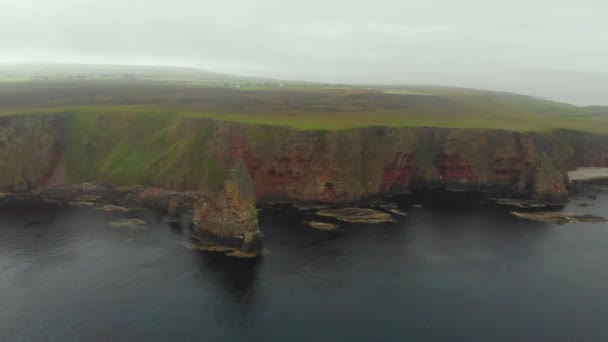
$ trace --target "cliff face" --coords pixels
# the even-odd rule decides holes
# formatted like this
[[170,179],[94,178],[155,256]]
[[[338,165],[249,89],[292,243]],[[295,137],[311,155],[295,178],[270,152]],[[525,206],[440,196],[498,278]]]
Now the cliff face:
[[567,141],[572,148],[575,159],[574,163],[578,166],[595,167],[601,167],[608,166],[608,136],[572,131],[561,131],[559,134],[563,140]]
[[271,138],[264,147],[246,127],[225,122],[217,131],[212,142],[214,151],[219,158],[242,157],[255,180],[257,201],[287,201],[339,203],[352,202],[380,195],[406,193],[412,189],[444,188],[453,191],[479,191],[551,201],[563,201],[566,196],[566,160],[572,157],[559,151],[551,141],[552,137],[540,134],[482,130],[423,128],[385,128],[375,127],[334,132],[328,131],[306,132],[268,127],[259,129],[256,134]]
[[8,117],[0,118],[0,187],[3,191],[20,192],[30,191],[43,184],[47,183],[54,171],[58,166],[62,157],[65,136],[64,121],[62,117],[52,116],[43,116],[39,117]]
[[562,201],[566,198],[567,170],[579,165],[608,166],[608,137],[577,132],[531,133],[476,129],[370,127],[337,131],[301,131],[285,127],[253,125],[192,118],[175,119],[160,115],[156,116],[111,114],[86,117],[67,114],[59,116],[20,116],[0,119],[0,187],[2,191],[34,191],[87,182],[109,187],[140,186],[156,187],[176,191],[199,191],[205,194],[218,192],[223,189],[237,160],[241,160],[253,181],[255,201],[259,203],[279,201],[346,203],[389,194],[402,194],[414,189],[444,188],[451,191],[480,191],[498,195],[525,197],[549,201]]

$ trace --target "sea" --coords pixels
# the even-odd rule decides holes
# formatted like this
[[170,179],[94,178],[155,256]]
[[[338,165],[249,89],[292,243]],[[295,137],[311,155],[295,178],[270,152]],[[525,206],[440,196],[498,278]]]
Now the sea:
[[[512,216],[509,208],[489,204],[476,196],[462,195],[455,199],[435,193],[393,199],[407,215],[385,224],[341,224],[338,230],[321,232],[302,222],[321,219],[311,210],[300,210],[285,205],[260,208],[260,229],[264,232],[266,253],[256,260],[234,259],[200,250],[189,238],[189,221],[186,216],[179,222],[169,222],[163,213],[147,209],[112,210],[96,205],[8,202],[0,205],[0,341],[428,341],[608,341],[608,223],[572,223],[561,225],[531,221]],[[608,193],[602,192],[594,196],[578,198],[560,210],[582,214],[605,215],[608,211]]]

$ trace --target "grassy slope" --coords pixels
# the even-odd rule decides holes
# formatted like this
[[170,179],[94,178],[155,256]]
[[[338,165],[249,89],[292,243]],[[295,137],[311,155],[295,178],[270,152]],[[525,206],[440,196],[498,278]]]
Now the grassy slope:
[[608,110],[604,107],[581,107],[512,94],[466,89],[438,87],[410,87],[395,89],[329,88],[317,86],[262,87],[258,89],[233,89],[179,85],[139,81],[133,82],[89,82],[27,82],[0,84],[0,116],[28,114],[70,112],[92,115],[112,112],[137,115],[143,113],[153,116],[183,117],[205,118],[254,124],[286,126],[302,130],[336,130],[370,126],[413,127],[419,126],[438,127],[503,129],[517,131],[548,131],[556,129],[569,129],[599,133],[608,133]]
[[[331,101],[341,102],[350,95],[348,90],[338,91],[332,90],[319,108],[307,104],[301,108],[271,104],[254,108],[232,108],[239,106],[214,107],[203,104],[187,105],[162,102],[153,104],[124,104],[69,105],[55,104],[51,107],[35,108],[0,109],[0,116],[54,113],[79,113],[85,115],[96,115],[104,113],[118,113],[124,115],[149,115],[167,120],[173,117],[205,118],[223,121],[230,121],[243,123],[291,127],[301,130],[338,130],[370,126],[415,127],[480,128],[520,131],[549,131],[557,129],[569,129],[603,134],[608,133],[608,110],[600,108],[587,108],[507,94],[476,92],[465,94],[452,93],[444,94],[422,95],[434,99],[440,99],[439,103],[421,103],[415,98],[409,103],[407,98],[401,106],[364,106],[360,102],[350,103],[343,107],[332,106]],[[418,95],[374,94],[381,103],[383,96],[396,97],[421,97]],[[306,90],[283,90],[288,98],[290,93],[314,93],[320,90]],[[246,90],[239,93],[253,93],[253,98],[266,90]]]
[[201,179],[218,182],[223,181],[225,175],[213,165],[213,161],[205,156],[205,144],[212,137],[213,123],[206,120],[191,120],[187,118],[168,115],[162,112],[151,113],[147,112],[127,113],[114,112],[92,115],[86,112],[71,112],[67,117],[67,140],[66,151],[63,162],[66,169],[68,178],[75,182],[86,181],[128,186],[133,184],[163,186],[168,188],[185,189],[199,188]]
[[[74,112],[93,114],[114,112],[132,115],[140,113],[206,118],[255,124],[287,126],[303,130],[336,130],[370,126],[387,126],[400,127],[415,126],[502,129],[520,131],[548,131],[561,128],[608,134],[608,107],[581,107],[514,94],[458,88],[427,86],[375,86],[371,88],[342,85],[330,85],[241,77],[188,68],[133,66],[75,65],[22,65],[9,67],[0,65],[0,79],[15,82],[0,82],[0,115],[41,113]],[[217,84],[239,86],[243,88],[217,88]]]

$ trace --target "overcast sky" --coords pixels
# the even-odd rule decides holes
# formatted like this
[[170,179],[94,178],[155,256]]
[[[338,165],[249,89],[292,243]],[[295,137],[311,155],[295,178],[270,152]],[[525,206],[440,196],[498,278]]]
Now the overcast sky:
[[508,90],[583,104],[608,104],[608,39],[608,1],[600,0],[300,0],[0,0],[0,62],[62,62],[193,66],[209,70],[256,76],[347,83],[428,83]]

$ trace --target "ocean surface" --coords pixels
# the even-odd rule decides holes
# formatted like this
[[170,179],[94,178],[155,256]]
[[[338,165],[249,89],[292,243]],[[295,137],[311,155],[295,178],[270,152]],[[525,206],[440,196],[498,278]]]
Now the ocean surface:
[[[448,206],[432,194],[421,198],[401,200],[400,207],[409,214],[395,223],[375,225],[343,225],[341,230],[330,232],[313,230],[300,222],[312,219],[313,213],[283,208],[263,208],[260,219],[268,253],[259,261],[235,260],[195,250],[187,235],[187,222],[171,224],[165,221],[163,215],[147,209],[109,212],[89,207],[36,204],[3,205],[0,209],[0,341],[398,341],[608,341],[608,224],[573,223],[560,226],[524,220],[511,216],[506,208],[478,204],[476,199],[461,199]],[[602,193],[595,199],[579,199],[565,207],[565,211],[605,215],[608,211],[608,195]],[[147,223],[137,228],[111,226],[123,218],[139,218]],[[583,202],[594,205],[589,207],[578,206]]]

